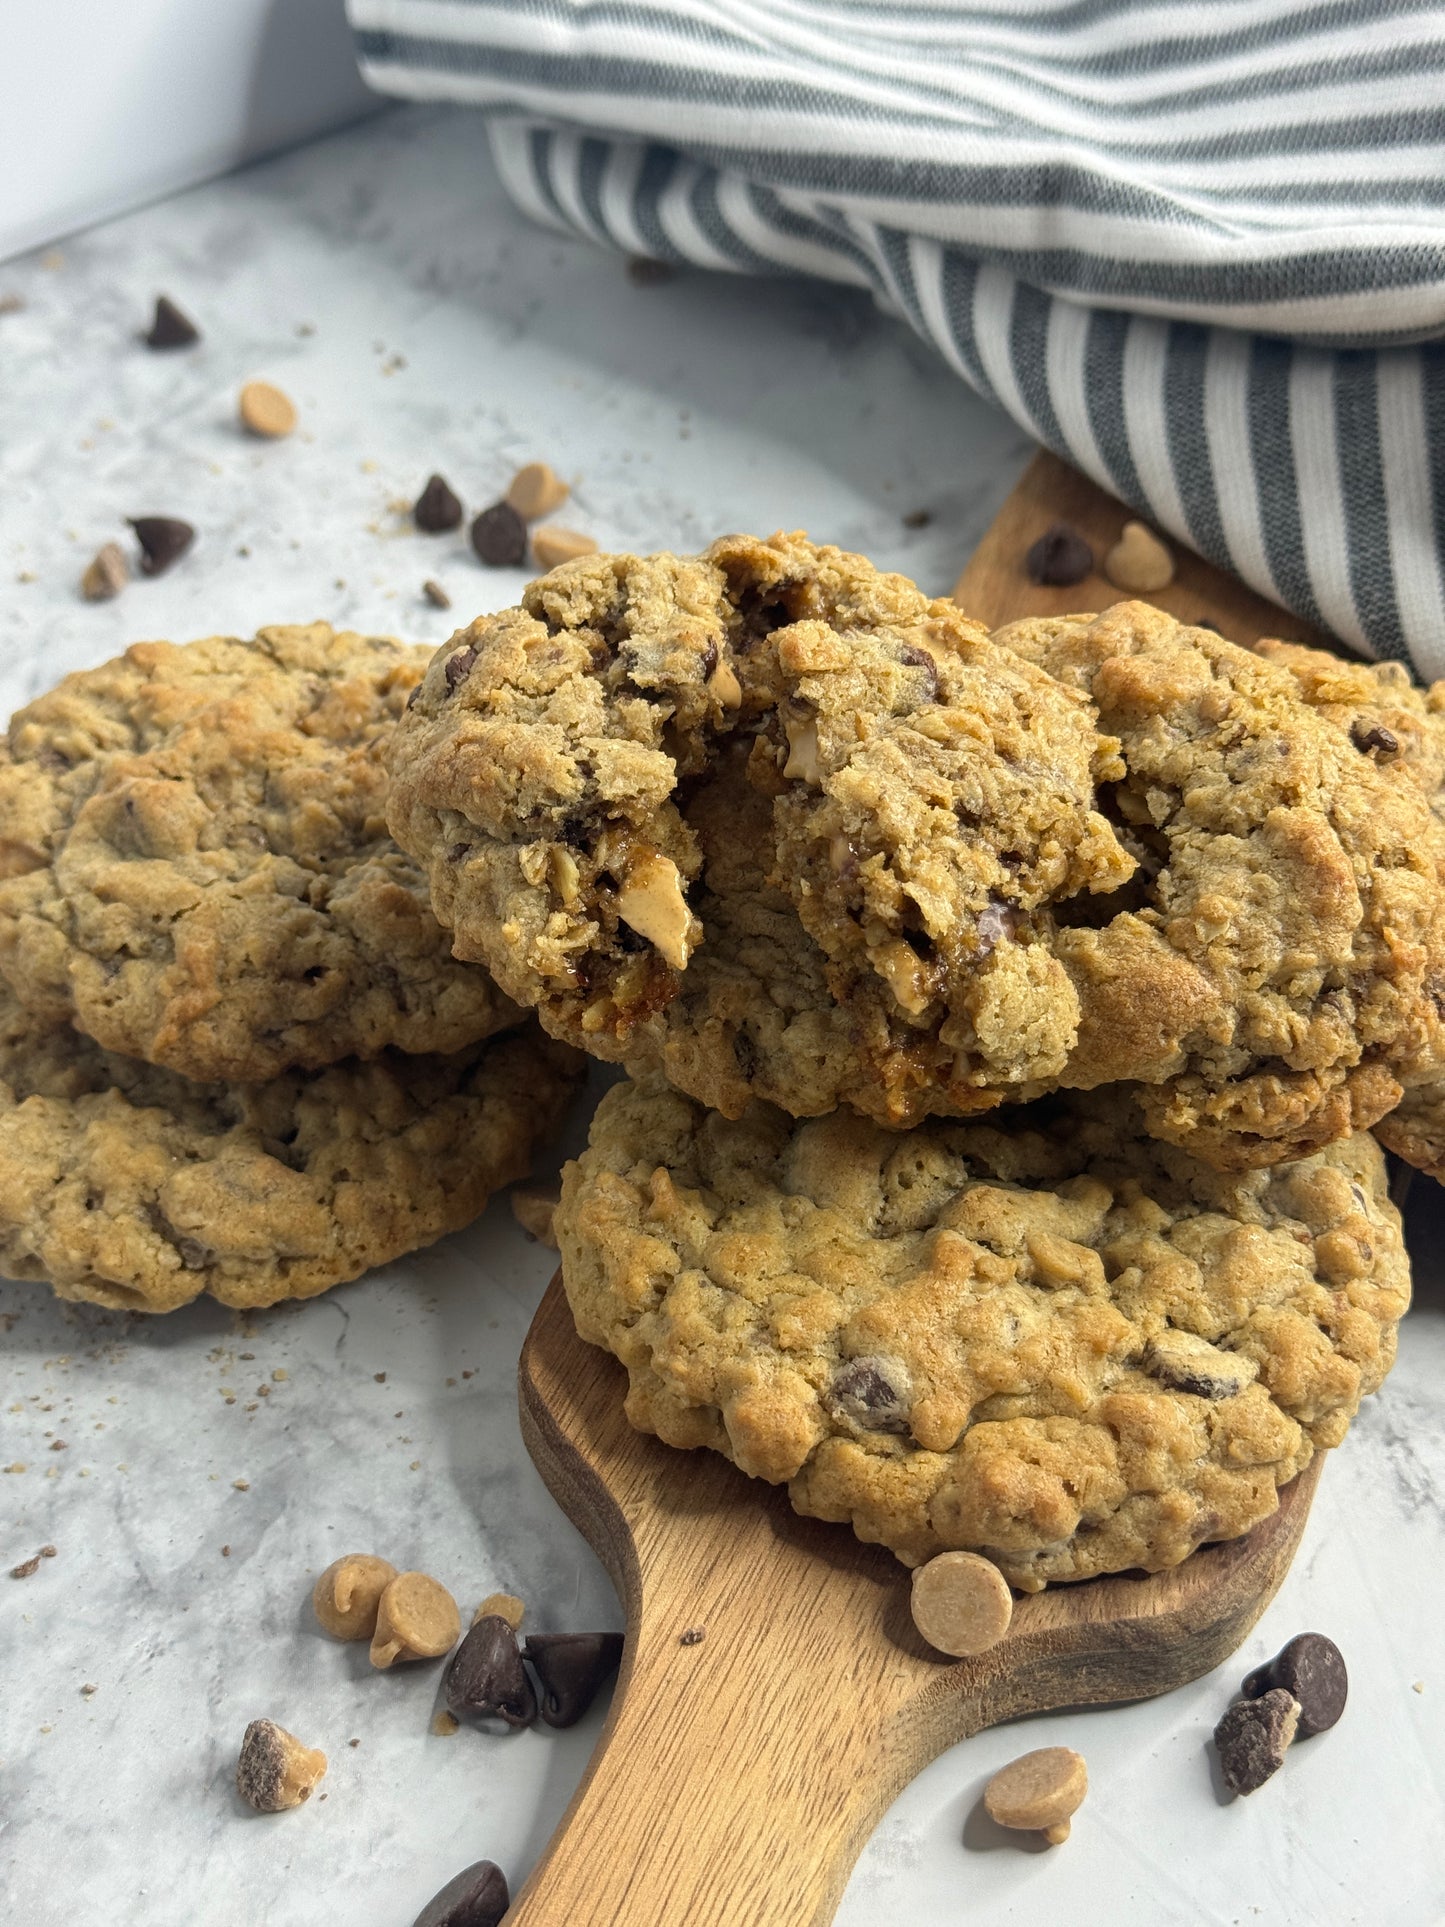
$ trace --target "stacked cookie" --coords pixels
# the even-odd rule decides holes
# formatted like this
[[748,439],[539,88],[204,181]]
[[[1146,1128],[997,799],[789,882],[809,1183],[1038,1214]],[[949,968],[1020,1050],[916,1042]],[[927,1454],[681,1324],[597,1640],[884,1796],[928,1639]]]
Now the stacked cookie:
[[246,1307],[311,1295],[471,1221],[494,1189],[523,1173],[578,1082],[582,1059],[546,1038],[484,973],[453,961],[415,865],[390,841],[385,824],[384,742],[425,667],[429,651],[314,624],[184,645],[140,644],[101,668],[71,676],[12,720],[0,774],[0,1272],[49,1281],[60,1295],[142,1310],[168,1310],[203,1293]]
[[[625,1362],[631,1420],[678,1446],[710,1446],[912,1564],[950,1546],[985,1552],[1018,1587],[1179,1561],[1199,1544],[1245,1532],[1386,1374],[1409,1273],[1374,1124],[1411,1156],[1445,1109],[1445,826],[1432,808],[1445,756],[1429,704],[1388,679],[1336,691],[1319,660],[1254,654],[1140,604],[987,633],[958,610],[852,556],[793,537],[723,539],[698,558],[589,556],[531,585],[521,606],[462,630],[434,659],[393,738],[390,828],[424,870],[456,956],[480,963],[551,1032],[632,1074],[605,1096],[556,1216],[566,1285],[580,1332]],[[1395,725],[1360,720],[1365,697],[1419,716],[1417,756]]]

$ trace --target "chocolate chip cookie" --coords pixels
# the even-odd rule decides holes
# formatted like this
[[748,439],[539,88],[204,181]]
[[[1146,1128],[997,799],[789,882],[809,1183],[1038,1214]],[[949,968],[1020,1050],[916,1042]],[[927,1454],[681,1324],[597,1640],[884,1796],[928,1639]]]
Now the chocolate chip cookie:
[[[731,1110],[760,1088],[797,1113],[847,1101],[893,1125],[936,1111],[966,1114],[1063,1075],[1078,1027],[1077,993],[1049,947],[1055,904],[1119,889],[1135,866],[1095,803],[1095,786],[1120,773],[1115,747],[1078,694],[991,642],[962,612],[854,556],[792,536],[724,538],[699,557],[591,556],[563,566],[529,588],[520,607],[477,621],[439,652],[395,736],[390,822],[399,843],[428,867],[433,903],[461,956],[485,962],[510,996],[538,1009],[547,1028],[603,1057],[643,1063],[667,1052],[671,1074]],[[719,784],[743,812],[734,828],[717,823]]]
[[15,995],[45,1020],[71,1020],[101,1044],[203,1080],[257,1080],[395,1046],[408,1051],[455,1051],[521,1018],[483,972],[456,962],[430,908],[424,878],[386,833],[381,745],[426,666],[429,650],[316,625],[265,629],[254,638],[139,644],[103,667],[73,675],[15,716],[0,755],[0,969]]
[[1361,1397],[1383,1381],[1409,1294],[1409,1271],[1378,1145],[1364,1132],[1297,1162],[1228,1175],[1147,1134],[1135,1095],[1125,1090],[1055,1097],[983,1120],[927,1123],[900,1135],[844,1110],[803,1123],[761,1103],[729,1121],[657,1081],[616,1085],[598,1107],[587,1152],[566,1168],[556,1221],[567,1291],[582,1337],[613,1352],[628,1368],[628,1418],[673,1445],[718,1449],[751,1475],[787,1485],[798,1511],[843,1522],[913,1565],[951,1547],[983,1552],[1021,1589],[1118,1570],[1170,1567],[1202,1543],[1240,1535],[1275,1509],[1277,1489],[1344,1434]]
[[532,1027],[444,1057],[391,1051],[257,1084],[203,1084],[104,1050],[68,1026],[35,1018],[0,989],[0,1273],[50,1283],[58,1295],[129,1310],[170,1311],[204,1292],[231,1306],[260,1306],[313,1295],[470,1223],[496,1188],[520,1176],[578,1086],[585,1060]]
[[995,643],[1037,664],[1086,697],[1118,749],[1122,770],[1099,798],[1137,862],[1132,878],[1114,898],[1064,908],[1050,949],[1076,990],[1082,1015],[1062,1083],[1083,1088],[1136,1079],[1147,1129],[1230,1169],[1298,1156],[1380,1120],[1410,1087],[1445,1075],[1445,828],[1414,785],[1402,783],[1377,763],[1387,736],[1355,740],[1312,705],[1288,669],[1141,603],[1119,604],[1099,616],[1024,621],[995,633]]

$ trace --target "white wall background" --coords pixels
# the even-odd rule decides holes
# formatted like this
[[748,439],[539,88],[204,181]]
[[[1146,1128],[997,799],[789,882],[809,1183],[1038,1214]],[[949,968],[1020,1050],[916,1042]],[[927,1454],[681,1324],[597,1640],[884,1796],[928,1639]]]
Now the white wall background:
[[358,79],[341,0],[4,0],[0,7],[0,260],[378,108],[380,102]]

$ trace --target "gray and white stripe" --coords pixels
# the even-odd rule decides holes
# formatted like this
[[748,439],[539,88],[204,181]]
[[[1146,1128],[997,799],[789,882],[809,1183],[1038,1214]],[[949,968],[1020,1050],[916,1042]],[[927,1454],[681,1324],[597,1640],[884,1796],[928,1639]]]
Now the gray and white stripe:
[[800,272],[864,286],[929,339],[960,374],[1050,446],[1171,533],[1355,646],[1444,676],[1445,333],[1445,7],[1420,0],[1220,0],[1181,25],[1180,9],[1121,0],[1015,0],[1010,7],[819,0],[347,0],[365,73],[377,87],[412,98],[471,100],[489,109],[492,145],[509,192],[534,218],[628,252],[738,272]]

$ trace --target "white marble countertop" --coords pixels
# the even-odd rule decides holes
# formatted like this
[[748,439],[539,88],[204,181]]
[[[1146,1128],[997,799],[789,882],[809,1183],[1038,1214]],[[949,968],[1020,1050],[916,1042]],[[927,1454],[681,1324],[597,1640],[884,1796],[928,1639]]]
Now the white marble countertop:
[[[408,109],[0,269],[0,292],[26,304],[0,316],[0,694],[7,707],[133,641],[324,617],[440,641],[453,622],[513,599],[522,577],[481,571],[459,537],[421,538],[394,509],[439,468],[474,507],[492,499],[521,460],[542,456],[575,481],[566,519],[614,547],[694,546],[722,528],[803,525],[945,590],[1026,457],[1026,443],[906,334],[851,293],[693,276],[641,289],[614,259],[530,229],[502,200],[474,117]],[[551,1265],[498,1204],[470,1232],[308,1304],[242,1317],[204,1303],[154,1323],[56,1303],[36,1287],[0,1287],[0,1572],[53,1542],[32,1578],[0,1581],[0,1893],[6,1922],[284,1927],[333,1920],[402,1927],[453,1871],[485,1854],[519,1887],[575,1786],[604,1716],[600,1705],[571,1733],[433,1736],[434,1666],[373,1675],[362,1650],[324,1640],[306,1606],[311,1577],[338,1552],[366,1548],[436,1572],[469,1608],[496,1586],[521,1593],[539,1630],[619,1624],[609,1583],[535,1476],[516,1431],[515,1355]],[[1445,1267],[1429,1263],[1445,1227],[1445,1193],[1420,1182],[1410,1213],[1421,1283],[1394,1377],[1329,1465],[1296,1567],[1237,1661],[1162,1702],[1031,1720],[957,1746],[906,1790],[864,1851],[837,1917],[841,1923],[1069,1920],[1073,1927],[1432,1926],[1445,1920],[1445,1679],[1439,1625],[1445,1586]],[[1249,1802],[1219,1803],[1205,1743],[1245,1667],[1307,1627],[1333,1634],[1352,1668],[1348,1716]],[[1056,1742],[1086,1753],[1093,1790],[1065,1849],[1032,1853],[976,1818],[983,1780],[1019,1750]],[[230,1780],[245,1723],[273,1716],[331,1756],[322,1796],[297,1813],[262,1820],[239,1807]],[[81,567],[127,516],[157,511],[194,521],[199,543],[173,573],[94,606],[75,593]],[[301,434],[261,446],[234,428],[234,394],[250,375],[278,381],[301,406]],[[161,288],[197,315],[206,340],[189,354],[149,355],[133,337]],[[420,600],[427,575],[451,590],[452,617]]]

